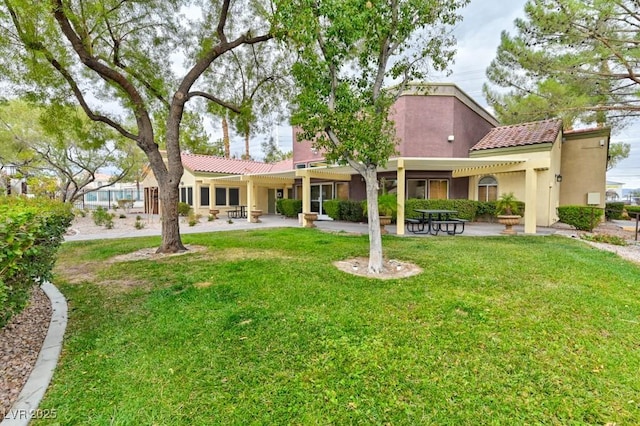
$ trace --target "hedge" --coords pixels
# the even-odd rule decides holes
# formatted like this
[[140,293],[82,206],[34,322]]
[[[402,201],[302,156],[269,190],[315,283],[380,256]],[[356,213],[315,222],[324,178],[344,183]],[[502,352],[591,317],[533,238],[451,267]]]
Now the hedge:
[[458,212],[457,217],[471,221],[475,220],[478,213],[479,202],[471,200],[461,199],[407,199],[405,205],[405,214],[406,218],[420,218],[421,214],[415,211],[415,209],[423,209],[454,210]]
[[574,205],[572,206],[563,206],[557,208],[559,220],[564,223],[572,226],[578,230],[591,231],[601,222],[604,212],[602,208],[586,206],[580,206]]
[[323,207],[326,214],[334,220],[339,220],[359,223],[365,221],[364,206],[365,201],[342,200],[334,199],[323,202]]
[[619,220],[623,218],[623,211],[625,206],[623,202],[607,202],[605,209],[605,216],[607,220]]
[[55,262],[55,256],[73,216],[70,205],[44,199],[34,199],[0,196],[0,327],[4,326],[11,316],[19,312],[25,306],[32,288],[36,281],[51,280],[51,272]]
[[278,199],[276,205],[276,209],[277,207],[278,212],[286,217],[297,218],[298,214],[302,212],[302,200],[294,199]]

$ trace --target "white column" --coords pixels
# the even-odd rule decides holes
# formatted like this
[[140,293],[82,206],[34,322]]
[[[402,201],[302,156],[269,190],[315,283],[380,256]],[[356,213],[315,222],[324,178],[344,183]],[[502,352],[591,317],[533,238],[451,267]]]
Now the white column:
[[404,223],[405,219],[405,203],[406,195],[405,174],[404,159],[398,159],[397,168],[397,216],[396,231],[397,235],[404,235],[405,231]]
[[536,212],[537,208],[537,172],[532,168],[527,168],[525,172],[525,205],[524,230],[525,234],[535,234],[536,230],[537,216]]

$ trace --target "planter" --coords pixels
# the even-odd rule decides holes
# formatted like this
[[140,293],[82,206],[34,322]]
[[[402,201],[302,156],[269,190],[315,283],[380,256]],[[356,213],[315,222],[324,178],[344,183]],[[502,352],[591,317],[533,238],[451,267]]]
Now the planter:
[[217,215],[219,214],[219,209],[210,209],[209,212],[213,217],[213,219],[217,220],[218,219]]
[[303,217],[303,226],[306,228],[315,228],[316,226],[313,222],[317,220],[318,216],[318,214],[314,212],[305,212],[307,213],[302,213]]
[[388,232],[385,228],[385,226],[391,224],[392,218],[392,216],[379,216],[380,228],[381,235],[385,235],[389,233]]
[[510,235],[516,235],[517,233],[512,227],[520,223],[521,216],[517,215],[497,215],[498,222],[505,225],[505,230],[501,232],[501,234]]
[[252,210],[250,216],[251,214],[251,222],[254,223],[261,223],[261,220],[258,218],[263,214],[262,210]]

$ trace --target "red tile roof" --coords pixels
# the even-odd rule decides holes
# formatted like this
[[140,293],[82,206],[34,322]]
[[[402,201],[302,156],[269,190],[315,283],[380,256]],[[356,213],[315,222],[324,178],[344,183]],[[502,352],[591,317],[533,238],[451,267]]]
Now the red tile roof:
[[215,173],[220,173],[234,175],[241,175],[259,173],[266,173],[274,171],[280,171],[293,170],[293,163],[292,159],[286,160],[273,164],[247,160],[230,159],[221,157],[204,155],[190,154],[183,153],[181,156],[184,167],[194,172]]
[[555,142],[559,133],[562,129],[562,121],[558,119],[551,119],[542,121],[499,127],[493,129],[475,145],[470,150],[475,151],[488,149],[513,147]]

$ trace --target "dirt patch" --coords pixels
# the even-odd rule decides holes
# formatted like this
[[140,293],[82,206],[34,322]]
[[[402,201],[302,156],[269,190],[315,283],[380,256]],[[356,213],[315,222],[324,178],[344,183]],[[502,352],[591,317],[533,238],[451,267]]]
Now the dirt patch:
[[384,260],[383,265],[383,272],[379,273],[373,274],[368,271],[368,258],[362,257],[334,262],[334,265],[341,271],[355,275],[371,278],[382,279],[395,279],[404,278],[420,274],[423,270],[418,266],[412,263],[395,260]]
[[133,252],[113,257],[107,262],[113,263],[142,260],[158,260],[166,258],[180,256],[193,253],[197,253],[207,251],[207,246],[186,245],[187,250],[176,253],[156,253],[157,248],[146,248]]

